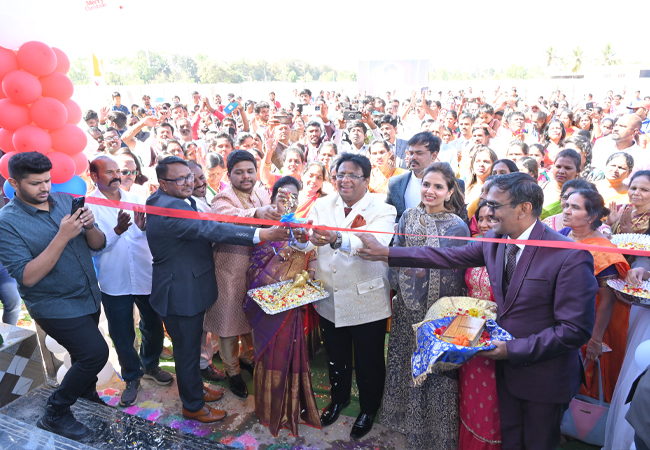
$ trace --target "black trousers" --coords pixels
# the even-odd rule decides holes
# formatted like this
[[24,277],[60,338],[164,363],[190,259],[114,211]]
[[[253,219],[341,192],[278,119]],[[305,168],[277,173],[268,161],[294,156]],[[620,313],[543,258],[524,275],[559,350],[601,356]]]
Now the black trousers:
[[205,311],[193,316],[187,316],[169,315],[163,318],[164,325],[172,341],[177,381],[180,398],[185,409],[191,412],[199,411],[204,405],[202,376],[200,370],[201,341]]
[[69,352],[72,364],[58,388],[48,399],[48,403],[56,409],[62,409],[73,405],[78,398],[92,399],[97,397],[96,389],[97,375],[106,364],[109,354],[108,346],[98,328],[100,310],[93,314],[75,318],[65,319],[35,319],[39,326]]
[[320,316],[320,323],[327,355],[329,360],[329,375],[332,401],[336,403],[344,403],[350,398],[352,378],[353,347],[354,349],[354,363],[357,385],[359,389],[360,409],[362,413],[373,414],[377,412],[381,404],[384,388],[386,372],[384,354],[385,338],[387,319],[353,326],[335,328],[333,323]]

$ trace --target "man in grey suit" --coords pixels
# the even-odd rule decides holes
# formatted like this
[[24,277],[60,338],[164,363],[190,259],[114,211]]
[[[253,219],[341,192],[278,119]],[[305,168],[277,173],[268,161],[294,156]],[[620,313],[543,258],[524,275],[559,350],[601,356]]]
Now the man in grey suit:
[[383,138],[387,141],[391,151],[395,158],[395,167],[405,169],[407,168],[406,157],[408,146],[408,142],[403,139],[396,138],[397,118],[388,114],[381,117],[378,125]]
[[[150,298],[151,307],[162,316],[165,327],[172,340],[179,393],[183,406],[183,417],[203,422],[214,422],[225,418],[226,412],[212,408],[204,403],[218,400],[223,394],[203,386],[199,364],[201,341],[205,311],[217,300],[218,293],[211,242],[226,242],[237,245],[254,246],[261,241],[277,241],[290,239],[288,229],[277,227],[262,229],[244,227],[211,221],[190,219],[147,214],[147,239],[153,258],[152,292]],[[166,157],[156,167],[156,173],[161,186],[146,202],[147,206],[152,206],[192,212],[197,211],[195,202],[191,197],[193,191],[194,175],[185,161],[177,157]]]

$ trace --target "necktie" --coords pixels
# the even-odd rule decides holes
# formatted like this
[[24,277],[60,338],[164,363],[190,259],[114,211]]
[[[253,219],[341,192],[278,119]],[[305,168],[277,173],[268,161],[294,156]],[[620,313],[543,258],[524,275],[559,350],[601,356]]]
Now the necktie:
[[512,279],[516,266],[516,256],[520,248],[515,244],[507,244],[507,253],[506,268],[504,280],[505,288],[506,292]]
[[344,207],[345,217],[347,217],[351,211],[352,209],[352,207]]

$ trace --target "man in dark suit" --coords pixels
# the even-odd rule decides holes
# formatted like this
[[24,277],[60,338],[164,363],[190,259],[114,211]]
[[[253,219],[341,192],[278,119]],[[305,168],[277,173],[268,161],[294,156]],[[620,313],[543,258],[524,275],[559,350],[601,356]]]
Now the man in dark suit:
[[[422,183],[422,177],[425,169],[429,166],[434,163],[440,150],[441,140],[430,132],[426,131],[415,134],[408,142],[409,172],[396,176],[390,178],[388,182],[388,189],[386,203],[395,206],[397,211],[396,224],[400,219],[405,210],[419,205],[421,201],[421,196],[420,192]],[[464,192],[465,186],[463,180],[458,180],[460,191]]]
[[[214,422],[225,418],[226,412],[212,408],[204,403],[218,400],[223,394],[203,386],[199,363],[202,332],[205,312],[217,299],[218,294],[213,255],[211,243],[227,242],[234,245],[254,246],[261,241],[289,240],[289,230],[277,227],[264,229],[248,228],[230,224],[147,214],[147,239],[153,258],[152,292],[150,298],[150,303],[154,310],[162,316],[165,327],[172,340],[179,393],[183,406],[183,417],[203,422]],[[156,173],[161,187],[146,201],[146,205],[193,212],[198,210],[192,197],[194,177],[186,161],[176,157],[166,157],[156,167]]]
[[528,240],[571,241],[538,221],[543,206],[543,192],[533,179],[521,172],[495,177],[486,198],[494,228],[486,237],[503,239],[502,243],[473,242],[466,246],[443,249],[427,247],[387,248],[377,244],[371,234],[360,237],[369,248],[360,250],[368,259],[387,258],[389,266],[449,269],[486,266],[498,308],[498,324],[515,337],[511,342],[493,341],[497,348],[483,354],[497,361],[496,373],[501,419],[503,449],[555,449],[560,441],[560,422],[569,402],[578,393],[583,375],[579,350],[591,337],[595,315],[595,298],[598,288],[594,275],[594,262],[590,253],[582,250],[562,249],[507,243],[508,239]]

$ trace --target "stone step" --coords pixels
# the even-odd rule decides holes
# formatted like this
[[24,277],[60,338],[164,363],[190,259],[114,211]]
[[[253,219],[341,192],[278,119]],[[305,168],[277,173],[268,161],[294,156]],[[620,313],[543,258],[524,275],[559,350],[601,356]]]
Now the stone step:
[[[39,387],[2,408],[0,416],[5,420],[0,423],[0,449],[41,448],[37,445],[9,447],[4,447],[2,439],[6,437],[2,427],[11,430],[10,422],[22,423],[22,427],[11,433],[9,443],[13,439],[36,443],[47,442],[50,447],[42,447],[48,450],[53,449],[59,450],[86,449],[90,448],[104,450],[158,449],[181,450],[233,450],[233,447],[179,431],[142,418],[124,413],[116,409],[80,399],[70,408],[77,419],[90,428],[91,434],[78,443],[36,428],[36,423],[43,413],[47,398],[55,391],[48,387]],[[76,447],[70,445],[81,445]]]
[[42,450],[92,450],[93,448],[89,446],[48,432],[40,429],[35,426],[20,421],[5,414],[0,414],[0,449],[7,450],[20,450],[32,448]]

